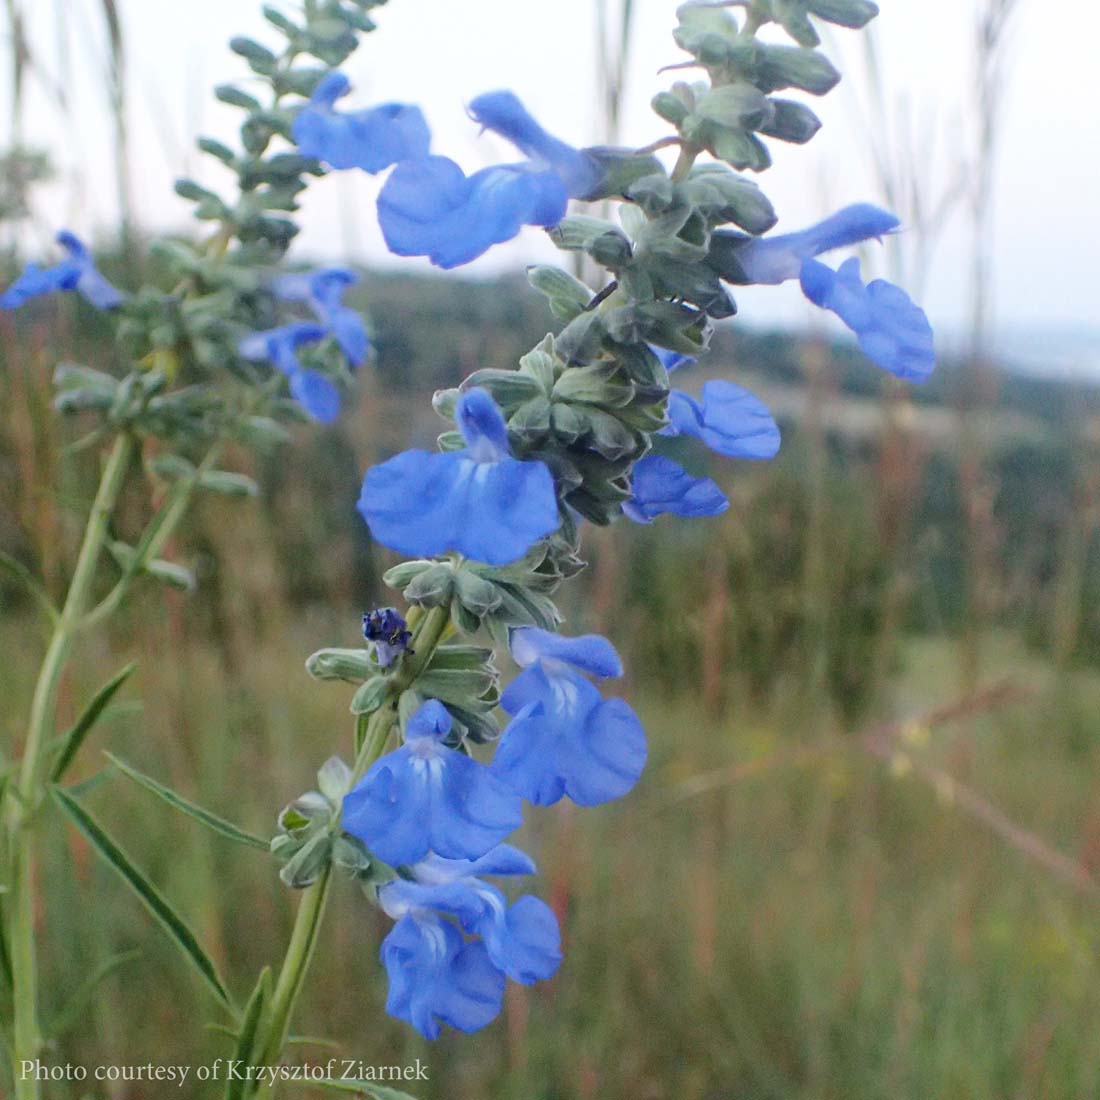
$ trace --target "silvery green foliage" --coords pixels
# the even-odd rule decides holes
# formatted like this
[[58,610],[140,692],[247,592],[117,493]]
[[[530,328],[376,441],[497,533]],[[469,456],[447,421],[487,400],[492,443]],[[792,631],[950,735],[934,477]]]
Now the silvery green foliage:
[[359,879],[366,880],[370,877],[372,858],[360,841],[342,832],[340,826],[342,800],[352,786],[352,774],[346,763],[334,756],[322,766],[317,775],[317,789],[305,793],[284,808],[278,819],[278,831],[271,843],[271,851],[282,863],[279,875],[288,886],[299,889],[311,886],[331,863]]
[[[583,253],[606,275],[593,287],[558,266],[537,265],[528,274],[564,326],[523,357],[515,370],[483,369],[433,399],[439,416],[455,424],[438,437],[442,453],[470,453],[471,430],[459,430],[463,402],[479,393],[488,394],[505,421],[508,449],[517,459],[543,464],[552,474],[560,506],[561,526],[510,564],[488,564],[456,551],[397,564],[384,577],[419,613],[443,612],[452,628],[467,636],[486,631],[500,650],[507,650],[513,629],[528,627],[555,632],[562,620],[552,597],[560,583],[583,568],[578,527],[583,520],[603,526],[615,520],[632,501],[634,468],[650,451],[655,433],[694,430],[712,446],[711,425],[670,421],[670,398],[691,403],[671,389],[667,370],[707,349],[714,323],[735,313],[729,274],[743,244],[768,232],[777,223],[772,204],[745,170],[763,171],[771,162],[764,140],[810,141],[820,124],[806,105],[774,94],[791,88],[819,96],[832,88],[839,76],[816,45],[811,15],[856,27],[875,14],[872,4],[834,3],[683,4],[675,37],[701,78],[677,83],[654,99],[654,111],[676,131],[653,146],[676,144],[681,155],[671,171],[648,149],[572,149],[541,131],[515,98],[504,92],[478,98],[477,109],[525,152],[546,150],[546,160],[593,166],[584,200],[619,202],[616,221],[583,213],[565,217],[548,231],[563,253]],[[308,670],[319,679],[343,678],[358,684],[350,709],[362,719],[382,709],[395,711],[403,726],[425,700],[439,700],[454,720],[446,742],[460,746],[497,737],[494,710],[499,697],[491,650],[445,644],[419,665],[412,649],[383,664],[372,651],[324,650],[310,658]],[[781,23],[800,45],[761,43],[755,32],[771,20]],[[390,178],[391,214],[399,187],[420,171],[411,160]],[[724,506],[716,487],[714,494],[683,514],[709,514]],[[779,440],[776,432],[760,450],[722,452],[767,458]],[[481,239],[459,242],[456,252],[484,247]],[[371,473],[364,487],[368,523],[375,516],[368,498]],[[543,162],[521,171],[544,172]]]
[[[482,646],[450,643],[437,646],[425,666],[412,683],[404,674],[404,662],[399,662],[391,675],[388,666],[381,666],[370,649],[327,648],[316,652],[306,662],[307,671],[317,680],[338,680],[358,684],[348,709],[357,716],[369,715],[387,705],[403,715],[413,713],[427,697],[438,699],[449,712],[453,722],[448,744],[481,743],[495,739],[500,732],[494,714],[499,702],[499,672],[493,661],[493,650]],[[408,563],[433,569],[434,563]],[[441,598],[437,606],[447,606],[450,598]]]
[[[675,38],[700,78],[676,83],[653,99],[655,113],[674,127],[682,159],[672,172],[647,150],[595,149],[582,151],[600,164],[600,184],[585,198],[620,202],[618,221],[575,213],[548,232],[562,252],[584,254],[607,273],[602,284],[590,287],[562,268],[542,264],[529,269],[529,279],[566,327],[524,356],[516,370],[479,370],[466,379],[460,389],[437,393],[434,408],[447,419],[453,416],[457,394],[477,386],[489,392],[503,412],[515,456],[543,461],[554,475],[564,507],[562,528],[516,565],[496,568],[455,560],[411,562],[391,569],[386,578],[410,603],[426,607],[450,605],[455,623],[468,633],[487,625],[503,643],[508,626],[532,625],[554,629],[560,620],[550,597],[559,583],[583,567],[574,515],[601,526],[616,520],[631,495],[630,471],[650,449],[652,436],[668,425],[669,377],[655,346],[692,357],[707,349],[714,322],[737,312],[715,249],[730,248],[729,234],[742,241],[765,233],[777,223],[772,203],[744,170],[761,171],[771,164],[764,138],[801,143],[813,137],[820,124],[807,105],[775,94],[791,89],[821,96],[834,86],[840,76],[819,50],[811,16],[848,26],[863,26],[878,10],[865,0],[778,0],[732,5],[691,2],[680,6]],[[756,30],[772,20],[782,25],[800,45],[775,45],[758,40]],[[442,449],[462,447],[462,436],[451,430],[439,437]],[[718,161],[694,162],[705,151]]]
[[[369,14],[385,0],[320,0],[292,19],[271,6],[263,10],[277,42],[272,48],[248,38],[235,38],[230,46],[250,69],[248,81],[216,88],[217,99],[241,112],[240,143],[235,149],[213,138],[199,138],[199,148],[236,177],[232,193],[209,189],[188,178],[177,181],[176,192],[192,204],[194,217],[212,230],[203,245],[167,238],[151,245],[158,282],[143,287],[113,311],[120,352],[134,366],[122,377],[70,366],[57,372],[58,408],[66,412],[91,411],[100,414],[103,433],[125,429],[160,438],[182,454],[217,439],[233,438],[253,447],[273,446],[287,439],[282,423],[302,419],[301,409],[283,395],[282,380],[267,364],[250,362],[237,349],[244,334],[272,328],[279,323],[279,303],[270,289],[273,275],[299,229],[292,216],[310,179],[325,174],[318,161],[299,155],[291,143],[292,120],[319,81],[356,50],[360,34],[375,28]],[[303,363],[346,386],[349,367],[334,338],[302,354]]]

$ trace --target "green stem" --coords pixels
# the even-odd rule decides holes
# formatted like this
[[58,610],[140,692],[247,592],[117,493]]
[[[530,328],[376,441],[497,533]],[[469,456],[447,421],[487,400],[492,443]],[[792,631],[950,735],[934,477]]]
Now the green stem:
[[303,893],[272,1000],[268,1017],[267,1036],[258,1065],[273,1066],[280,1057],[286,1040],[293,1011],[313,957],[332,882],[331,865],[323,871],[320,879]]
[[132,436],[125,432],[116,438],[103,472],[64,605],[57,622],[36,683],[19,776],[6,810],[5,821],[9,859],[9,898],[8,931],[13,990],[13,1068],[16,1100],[37,1100],[40,1088],[31,1076],[21,1080],[19,1064],[38,1058],[42,1044],[38,1020],[35,926],[35,838],[31,820],[43,796],[49,761],[48,748],[52,733],[57,690],[88,600],[112,515],[136,445]]
[[671,176],[672,182],[681,182],[686,178],[699,154],[699,150],[689,143],[683,143],[681,148]]
[[113,588],[81,621],[79,629],[88,629],[97,626],[117,610],[128,593],[133,582],[140,574],[145,564],[158,556],[185,516],[204,474],[211,470],[221,455],[222,444],[215,444],[191,476],[179,484],[152,520],[137,548],[138,553]]
[[[298,997],[302,989],[315,949],[332,882],[332,874],[329,866],[315,884],[307,889],[302,896],[267,1017],[266,1038],[258,1048],[262,1052],[257,1065],[274,1066],[281,1057]],[[356,783],[384,753],[397,719],[396,700],[422,673],[450,628],[450,614],[446,608],[435,608],[416,619],[411,646],[414,652],[395,679],[395,692],[390,701],[372,714],[367,722],[353,770],[353,778]]]

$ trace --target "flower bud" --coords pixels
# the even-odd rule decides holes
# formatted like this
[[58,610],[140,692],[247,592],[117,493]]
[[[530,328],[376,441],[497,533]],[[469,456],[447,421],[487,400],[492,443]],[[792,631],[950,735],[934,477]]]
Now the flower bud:
[[653,109],[661,118],[677,126],[682,122],[689,112],[688,108],[681,99],[672,93],[667,91],[656,94],[651,103]]
[[862,28],[880,13],[878,6],[870,0],[808,0],[809,10],[814,14],[832,23],[854,29]]
[[527,276],[531,285],[547,297],[552,313],[561,320],[570,321],[584,310],[593,295],[590,289],[566,271],[549,265],[532,265],[527,268]]
[[450,600],[454,587],[454,568],[448,563],[438,563],[416,576],[403,591],[407,601],[429,607],[441,606]]
[[771,103],[774,109],[771,119],[757,128],[760,133],[791,143],[804,144],[813,138],[821,127],[821,122],[812,110],[799,102],[772,98]]
[[654,155],[638,153],[634,150],[609,147],[590,147],[581,151],[596,167],[596,182],[585,194],[576,196],[585,201],[593,201],[626,195],[634,182],[641,178],[663,170],[661,163]]
[[314,653],[306,661],[307,672],[314,678],[320,680],[339,680],[356,683],[361,683],[377,670],[368,650],[362,649],[327,648]]
[[822,95],[830,91],[840,81],[840,74],[825,55],[815,50],[789,46],[761,45],[759,49],[760,59],[757,71],[758,78],[757,83],[762,90],[770,92],[792,87],[801,89],[815,95]]

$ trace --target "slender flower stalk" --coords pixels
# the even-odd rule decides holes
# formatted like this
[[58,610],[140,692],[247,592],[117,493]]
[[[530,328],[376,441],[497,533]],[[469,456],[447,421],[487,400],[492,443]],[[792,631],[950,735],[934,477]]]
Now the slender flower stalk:
[[[261,1054],[255,1065],[275,1066],[281,1057],[298,998],[302,990],[321,930],[333,878],[331,866],[326,866],[319,879],[305,891],[301,898],[275,990],[272,996],[269,1022],[264,1037],[255,1047]],[[359,747],[352,772],[352,781],[357,783],[384,754],[393,734],[397,717],[392,707],[384,707],[374,712],[367,720],[359,722],[356,738]],[[414,618],[411,645],[416,653],[400,677],[401,683],[411,684],[430,662],[440,644],[452,628],[449,614],[438,608]]]
[[[36,845],[33,819],[42,801],[48,760],[47,749],[53,726],[53,712],[59,684],[88,603],[110,520],[134,452],[134,438],[125,432],[117,437],[106,463],[89,518],[68,593],[54,630],[36,682],[15,796],[8,799],[5,819],[9,864],[7,937],[12,967],[13,1065],[38,1058],[42,1046],[38,1006],[37,953],[35,931]],[[15,1084],[17,1100],[32,1100],[39,1095],[38,1083],[33,1078],[17,1076]]]

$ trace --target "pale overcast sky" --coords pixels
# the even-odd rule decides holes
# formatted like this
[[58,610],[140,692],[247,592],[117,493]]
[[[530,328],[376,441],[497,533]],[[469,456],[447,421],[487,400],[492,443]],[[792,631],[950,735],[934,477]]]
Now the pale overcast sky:
[[[998,317],[1007,327],[1098,329],[1095,254],[1100,246],[1096,198],[1100,190],[1100,71],[1094,57],[1100,34],[1100,7],[1084,0],[1022,0],[1012,32],[998,171],[996,301]],[[578,145],[603,139],[594,93],[593,0],[394,0],[377,14],[381,25],[348,66],[361,106],[389,98],[422,103],[435,135],[435,147],[472,169],[514,155],[493,138],[480,139],[462,109],[472,95],[501,86],[515,89],[549,130]],[[267,34],[255,0],[118,0],[127,26],[130,54],[136,209],[145,227],[182,226],[187,207],[170,193],[172,177],[194,170],[207,185],[219,182],[219,170],[192,153],[192,135],[231,136],[234,113],[213,102],[209,89],[243,70],[224,44],[233,33]],[[915,159],[927,167],[926,195],[932,196],[966,165],[973,115],[970,104],[976,0],[881,0],[882,14],[875,24],[884,63],[887,114],[897,119],[904,109],[913,121]],[[40,226],[58,220],[86,233],[111,226],[116,218],[106,95],[95,71],[103,56],[98,0],[34,0],[28,6],[32,37],[47,69],[56,73],[67,49],[74,117],[66,122],[39,87],[33,92],[27,125],[29,139],[54,150],[65,172],[40,203]],[[879,200],[868,155],[869,100],[859,32],[837,31],[828,47],[846,82],[815,105],[827,126],[808,148],[780,148],[774,168],[759,179],[780,211],[782,227],[793,228],[851,200]],[[372,205],[379,181],[345,173],[314,186],[305,207],[299,252],[375,265],[393,263],[381,244]],[[667,132],[648,107],[649,98],[673,78],[656,70],[684,58],[671,40],[676,0],[639,0],[623,139],[639,145]],[[959,213],[946,230],[921,295],[935,322],[948,331],[966,316],[968,219]],[[807,313],[795,287],[740,294],[743,315],[761,321],[804,321]],[[489,274],[555,253],[542,235],[535,229],[467,269]],[[0,95],[0,120],[10,114]],[[56,11],[70,11],[59,27]]]

